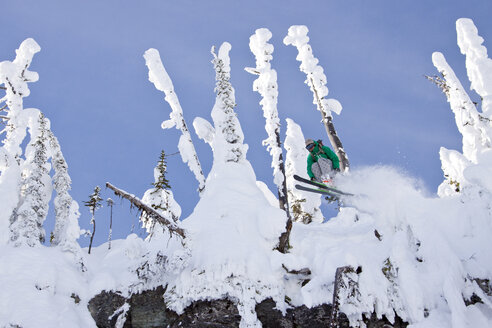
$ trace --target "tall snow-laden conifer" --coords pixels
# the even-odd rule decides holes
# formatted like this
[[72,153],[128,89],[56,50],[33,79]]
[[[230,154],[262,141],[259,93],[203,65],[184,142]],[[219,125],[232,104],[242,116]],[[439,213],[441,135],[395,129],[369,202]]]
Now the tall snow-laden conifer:
[[296,182],[293,177],[294,174],[299,174],[306,171],[306,160],[309,153],[304,146],[304,142],[305,138],[303,134],[300,126],[291,119],[287,119],[287,129],[285,142],[284,146],[286,150],[286,171],[287,185],[289,196],[289,203],[293,220],[297,222],[309,223],[314,222],[323,222],[323,217],[319,208],[321,204],[321,195],[308,192],[303,192],[295,188]]
[[162,63],[159,53],[156,49],[148,49],[144,55],[149,72],[149,81],[153,83],[155,88],[165,93],[165,99],[171,107],[172,111],[170,115],[170,119],[162,123],[162,129],[168,129],[174,127],[182,131],[178,146],[183,162],[188,164],[189,168],[193,173],[199,184],[199,191],[203,191],[205,187],[205,179],[197,153],[193,144],[189,130],[184,119],[183,112],[177,96],[174,90],[173,84],[169,76]]
[[443,90],[454,114],[458,129],[463,137],[463,144],[462,153],[442,147],[440,151],[442,166],[446,179],[439,187],[439,192],[441,196],[451,195],[460,191],[474,180],[481,181],[480,177],[473,174],[476,170],[470,167],[476,167],[491,160],[489,154],[492,147],[492,80],[490,76],[492,72],[492,61],[487,55],[487,49],[482,45],[483,40],[478,34],[478,30],[470,19],[459,19],[457,23],[458,43],[462,53],[466,55],[466,66],[472,89],[476,91],[482,99],[482,111],[480,112],[472,101],[452,69],[446,61],[443,54],[438,52],[434,53],[432,58],[435,66],[442,75],[444,80]]
[[[237,301],[238,312],[242,315],[240,327],[259,327],[260,323],[255,313],[256,303],[267,298],[272,298],[280,309],[284,306],[285,299],[281,279],[275,278],[267,282],[263,281],[268,265],[259,270],[251,270],[251,263],[270,263],[279,253],[271,250],[278,248],[280,236],[285,232],[286,220],[286,213],[269,202],[264,193],[257,184],[255,173],[247,157],[247,145],[243,143],[243,134],[240,123],[234,110],[235,104],[234,90],[230,82],[231,72],[229,54],[232,46],[226,42],[221,45],[217,53],[212,47],[213,63],[216,74],[216,99],[212,112],[213,125],[203,118],[196,118],[193,123],[197,135],[211,146],[214,160],[211,170],[207,177],[207,187],[191,216],[182,221],[183,226],[194,236],[192,242],[190,267],[186,269],[189,274],[186,279],[181,279],[168,293],[169,305],[181,312],[183,301],[208,298],[219,293]],[[274,275],[283,271],[276,268]],[[205,255],[214,253],[213,258]],[[207,261],[201,261],[205,256]]]
[[[178,223],[181,213],[181,209],[179,205],[175,200],[169,182],[165,176],[167,169],[166,156],[164,150],[161,153],[158,163],[154,170],[154,179],[153,188],[147,190],[142,198],[142,201],[153,208],[163,217],[172,222]],[[154,234],[162,234],[166,229],[165,227],[146,215],[142,213],[142,221],[148,233],[148,239],[152,238]]]
[[243,143],[244,137],[241,126],[234,110],[235,104],[235,92],[230,82],[230,62],[229,53],[231,46],[228,42],[224,42],[216,55],[214,46],[211,51],[214,58],[212,61],[216,74],[216,83],[215,87],[216,99],[211,115],[214,124],[213,126],[206,120],[200,117],[195,118],[193,125],[198,136],[210,145],[214,154],[214,166],[220,165],[224,163],[243,163],[246,161],[247,145]]
[[54,199],[55,221],[55,225],[53,233],[54,237],[52,243],[66,250],[69,250],[75,253],[80,251],[80,247],[77,241],[81,233],[78,221],[80,215],[78,203],[74,200],[69,193],[71,186],[71,179],[68,173],[68,166],[62,153],[58,140],[50,129],[47,129],[48,139],[51,150],[51,162],[54,170],[53,183],[56,194]]
[[0,99],[0,104],[5,103],[3,110],[6,114],[3,119],[7,125],[0,133],[5,133],[5,139],[2,141],[3,145],[0,149],[0,206],[2,209],[0,212],[0,243],[5,243],[10,239],[9,230],[10,220],[19,203],[21,183],[21,165],[23,161],[21,145],[26,135],[29,114],[23,108],[23,98],[28,96],[30,92],[27,83],[38,81],[38,74],[28,70],[34,55],[41,50],[39,46],[33,39],[25,39],[16,51],[16,58],[12,61],[4,61],[0,63],[0,84],[6,89],[4,97]]
[[309,45],[308,28],[302,25],[299,26],[291,26],[288,31],[288,35],[284,39],[284,44],[295,46],[298,51],[298,55],[296,59],[301,62],[300,70],[306,74],[307,78],[305,82],[310,88],[313,93],[313,104],[316,104],[318,110],[320,111],[325,128],[331,144],[340,161],[340,169],[344,171],[349,169],[349,161],[342,144],[333,124],[332,113],[340,114],[342,107],[340,103],[335,99],[324,99],[328,94],[328,89],[326,85],[327,80],[322,67],[318,64],[319,60],[313,56],[311,46]]
[[22,166],[22,177],[20,201],[11,218],[11,240],[17,246],[22,245],[35,246],[43,242],[45,238],[45,232],[43,228],[43,223],[48,213],[48,204],[51,198],[52,190],[51,180],[49,173],[51,166],[48,162],[49,155],[48,150],[47,121],[40,112],[38,118],[31,117],[28,124],[31,137],[31,142],[26,146],[25,160]]
[[290,217],[287,188],[285,178],[285,171],[280,138],[280,121],[278,116],[277,103],[278,93],[277,74],[275,70],[271,68],[271,62],[274,49],[273,45],[267,42],[272,38],[272,33],[266,28],[255,30],[255,34],[251,36],[249,46],[256,59],[256,68],[246,68],[246,71],[259,76],[253,83],[253,90],[259,92],[262,97],[261,104],[266,122],[265,126],[268,136],[263,142],[272,157],[272,167],[274,171],[274,182],[277,186],[280,205],[280,208],[285,210]]
[[217,158],[227,162],[241,162],[245,160],[246,156],[247,146],[243,144],[244,136],[235,112],[234,113],[235,101],[235,92],[230,82],[230,63],[229,52],[232,46],[228,43],[224,41],[216,55],[214,46],[211,51],[214,58],[212,62],[214,66],[216,74],[216,84],[215,88],[216,96],[216,101],[211,113],[214,123],[216,136],[213,142],[223,144],[217,147],[214,147],[214,151],[224,152],[217,154]]
[[[0,64],[0,83],[6,88],[6,95],[0,101],[6,103],[2,110],[7,114],[1,118],[7,123],[2,133],[6,133],[0,153],[0,201],[0,205],[4,209],[0,214],[0,231],[10,231],[11,236],[0,234],[0,240],[15,240],[15,244],[23,244],[22,239],[30,245],[38,244],[36,236],[44,239],[44,231],[42,226],[51,196],[52,186],[49,173],[51,167],[48,162],[50,158],[54,170],[53,185],[58,194],[54,201],[55,209],[55,227],[53,242],[75,252],[80,248],[76,241],[80,234],[80,230],[77,222],[78,214],[78,204],[67,194],[70,187],[70,178],[67,172],[67,166],[60,149],[58,142],[50,129],[49,120],[43,116],[39,110],[31,108],[23,109],[23,98],[30,94],[27,83],[37,81],[38,77],[37,73],[28,70],[34,54],[40,50],[39,46],[33,39],[26,39],[16,51],[17,55],[13,62],[5,61]],[[28,127],[30,132],[30,139],[24,155],[21,147],[22,143],[26,137]],[[27,234],[22,227],[32,229],[35,225],[39,231],[30,233],[27,239],[22,236]],[[10,229],[3,230],[1,226],[10,223]],[[28,214],[36,213],[35,217]],[[24,220],[33,222],[22,222]]]

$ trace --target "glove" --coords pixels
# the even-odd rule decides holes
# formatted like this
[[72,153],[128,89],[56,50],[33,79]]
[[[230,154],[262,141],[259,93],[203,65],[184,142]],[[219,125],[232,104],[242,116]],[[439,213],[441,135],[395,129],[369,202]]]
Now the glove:
[[311,181],[315,181],[316,180],[315,177],[311,177],[310,179]]
[[339,172],[340,172],[340,168],[334,168],[334,171]]

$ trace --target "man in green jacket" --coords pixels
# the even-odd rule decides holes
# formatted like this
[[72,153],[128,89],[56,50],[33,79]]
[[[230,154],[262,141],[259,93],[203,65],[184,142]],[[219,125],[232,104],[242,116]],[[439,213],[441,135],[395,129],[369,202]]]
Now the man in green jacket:
[[332,171],[339,171],[339,160],[337,156],[331,149],[327,147],[322,144],[321,140],[315,141],[311,139],[306,139],[306,148],[309,152],[307,160],[307,172],[311,180],[315,180],[320,182],[324,182],[325,178],[333,174]]

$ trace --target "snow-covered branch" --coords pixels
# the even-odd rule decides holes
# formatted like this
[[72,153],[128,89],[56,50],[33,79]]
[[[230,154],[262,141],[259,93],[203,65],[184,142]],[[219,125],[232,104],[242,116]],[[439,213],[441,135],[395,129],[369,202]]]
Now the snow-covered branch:
[[147,215],[153,219],[157,221],[167,228],[170,232],[179,235],[182,239],[186,239],[186,235],[184,230],[178,226],[176,222],[172,222],[162,216],[155,210],[151,207],[147,205],[143,202],[137,197],[122,190],[112,185],[111,183],[107,182],[106,187],[112,190],[118,196],[126,199],[130,201],[132,205],[136,207]]
[[[288,31],[288,35],[284,39],[284,44],[295,46],[298,51],[298,55],[296,59],[301,62],[300,70],[306,74],[307,78],[305,82],[313,92],[313,104],[317,105],[319,110],[324,112],[325,116],[331,117],[333,112],[339,115],[341,113],[342,107],[338,101],[334,99],[325,99],[329,92],[326,86],[327,80],[322,67],[318,64],[319,60],[313,56],[312,49],[309,44],[308,29],[306,26],[300,25],[302,26],[291,26]],[[317,98],[314,94],[315,89],[317,93]]]
[[446,95],[451,108],[455,116],[457,127],[463,137],[463,153],[467,159],[475,163],[477,162],[477,153],[481,153],[483,150],[491,147],[491,142],[489,132],[488,124],[480,119],[480,114],[451,67],[449,66],[442,53],[435,52],[432,57],[434,65],[443,76],[447,86],[448,86]]
[[193,144],[189,130],[184,119],[183,112],[177,96],[174,90],[174,87],[170,78],[162,63],[159,53],[156,49],[150,49],[145,52],[144,56],[149,72],[149,81],[152,82],[157,89],[165,93],[165,99],[171,107],[172,111],[170,115],[170,119],[162,123],[162,128],[165,129],[175,127],[183,132],[178,145],[183,162],[188,164],[189,168],[194,174],[199,184],[199,190],[202,191],[205,187],[205,179],[197,153]]

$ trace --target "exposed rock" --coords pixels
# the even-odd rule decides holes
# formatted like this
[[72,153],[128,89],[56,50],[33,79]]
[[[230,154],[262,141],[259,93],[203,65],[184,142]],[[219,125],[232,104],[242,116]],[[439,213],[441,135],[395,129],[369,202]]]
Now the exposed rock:
[[370,318],[364,318],[364,321],[367,326],[367,328],[406,328],[408,325],[408,323],[404,322],[401,318],[396,315],[395,316],[395,321],[392,325],[387,318],[383,316],[381,319],[377,318],[376,314],[373,313]]
[[166,309],[163,297],[165,290],[162,286],[160,286],[153,290],[149,290],[139,294],[133,294],[129,300],[130,308],[128,312],[124,328],[130,327],[135,328],[160,327],[166,327],[171,322],[175,320],[177,316],[175,312]]
[[185,312],[176,319],[170,327],[209,328],[232,328],[239,327],[239,323],[241,318],[235,305],[230,300],[216,300],[212,301],[201,301],[195,302],[185,310]]
[[[330,320],[330,316],[332,307],[330,304],[323,304],[318,306],[310,308],[304,306],[296,307],[288,311],[292,313],[294,326],[292,327],[309,327],[316,328],[329,327]],[[339,312],[338,317],[338,328],[349,328],[349,322],[345,314]]]
[[[281,312],[275,308],[275,302],[271,299],[267,299],[256,306],[257,315],[264,328],[294,328],[301,327],[320,328],[329,326],[331,309],[332,305],[325,304],[310,308],[305,306],[295,307],[287,310],[284,317]],[[349,323],[347,317],[343,314],[340,313],[338,327],[343,328],[349,328]]]
[[[472,280],[474,280],[485,295],[490,296],[492,296],[492,287],[490,283],[490,280],[486,279],[482,279],[476,278]],[[483,303],[483,300],[478,296],[474,292],[470,298],[471,299],[465,299],[464,301],[466,306],[473,305],[479,303]]]
[[77,294],[73,293],[72,292],[71,297],[74,300],[75,304],[79,304],[81,300],[80,298]]
[[492,296],[492,287],[489,279],[481,279],[478,278],[474,279],[485,294],[489,296]]
[[114,328],[117,318],[118,317],[113,317],[111,320],[109,319],[117,309],[121,307],[125,302],[125,298],[122,296],[114,292],[103,291],[88,302],[88,308],[98,327],[99,328]]
[[[104,291],[92,299],[89,303],[89,310],[95,321],[97,326],[101,328],[111,328],[115,326],[117,316],[113,316],[114,312],[127,302],[130,306],[123,328],[175,328],[179,327],[194,328],[233,328],[238,327],[241,319],[236,306],[232,301],[226,299],[210,301],[198,301],[186,308],[183,314],[179,315],[166,308],[163,297],[166,288],[161,287],[132,295],[128,300],[117,293]],[[325,304],[310,308],[305,306],[295,307],[287,310],[285,316],[275,307],[275,302],[270,298],[256,305],[256,311],[257,315],[264,328],[296,328],[300,327],[319,328],[329,327],[331,309],[331,305]],[[386,318],[379,319],[374,314],[371,318],[364,320],[368,328],[405,328],[408,324],[403,322],[400,318],[396,318],[395,324],[390,324]],[[350,328],[349,322],[345,314],[339,313],[338,328]]]

